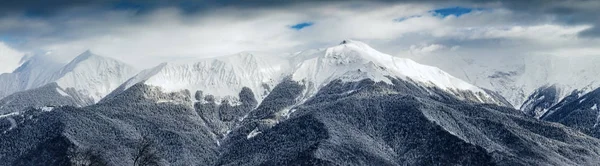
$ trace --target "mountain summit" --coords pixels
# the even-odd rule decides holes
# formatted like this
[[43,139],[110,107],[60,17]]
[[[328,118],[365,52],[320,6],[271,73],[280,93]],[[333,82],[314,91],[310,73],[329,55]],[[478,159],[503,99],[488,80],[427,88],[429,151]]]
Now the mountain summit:
[[54,63],[45,56],[37,56],[33,57],[18,68],[14,72],[0,75],[0,112],[9,112],[21,109],[27,106],[41,107],[47,105],[65,105],[84,106],[94,104],[111,92],[137,72],[137,70],[130,66],[114,59],[96,55],[89,51],[86,51],[75,58],[69,63],[61,67],[58,63]]
[[72,89],[82,95],[90,98],[93,103],[97,102],[111,92],[137,72],[135,68],[112,58],[105,57],[94,54],[88,50],[78,56],[65,66],[55,73],[51,79],[64,89]]

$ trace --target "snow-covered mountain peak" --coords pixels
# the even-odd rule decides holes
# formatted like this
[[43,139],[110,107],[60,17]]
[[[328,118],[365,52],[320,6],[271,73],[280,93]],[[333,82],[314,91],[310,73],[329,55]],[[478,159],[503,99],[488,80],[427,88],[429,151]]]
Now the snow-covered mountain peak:
[[75,64],[77,64],[78,63],[86,60],[93,57],[102,58],[103,58],[103,57],[93,54],[90,50],[86,50],[86,51],[82,53],[76,57],[73,60],[72,59],[70,63]]
[[63,65],[54,61],[49,57],[45,55],[35,55],[30,57],[26,60],[16,69],[11,73],[6,73],[0,74],[0,99],[16,92],[33,88],[36,88],[48,83],[49,77],[51,77],[53,73],[60,69],[60,67]]
[[419,64],[409,59],[400,58],[379,52],[368,45],[359,41],[345,40],[341,44],[322,49],[312,49],[289,55],[269,55],[249,53],[241,53],[233,55],[213,58],[207,58],[194,61],[165,63],[151,69],[145,70],[129,80],[118,89],[122,91],[138,83],[159,87],[165,92],[178,92],[182,90],[188,90],[192,93],[202,91],[204,95],[213,95],[218,103],[223,99],[237,99],[239,94],[243,87],[248,87],[253,91],[256,99],[260,102],[270,91],[276,85],[284,78],[289,76],[292,80],[308,84],[308,97],[330,82],[336,80],[352,82],[368,79],[378,82],[382,81],[391,84],[393,84],[389,77],[406,80],[420,84],[426,87],[436,88],[459,95],[467,90],[473,99],[483,101],[493,97],[484,90],[456,78],[437,68]]
[[12,72],[0,75],[0,99],[16,92],[30,90],[41,87],[50,83],[55,83],[73,97],[82,102],[81,105],[92,104],[98,101],[111,92],[137,72],[134,68],[117,60],[93,54],[92,52],[86,51],[75,58],[67,64],[58,63],[49,55],[36,55],[26,58],[22,65]]
[[358,45],[360,45],[368,47],[371,47],[369,46],[365,43],[360,41],[349,39],[345,39],[337,45],[353,44]]
[[55,80],[58,85],[64,89],[69,89],[71,88],[81,94],[92,99],[93,102],[97,102],[102,98],[111,92],[136,73],[136,69],[126,64],[114,59],[97,55],[90,52],[91,51],[86,51],[78,56],[65,66],[58,72],[54,74],[51,80]]
[[87,50],[76,57],[72,60],[66,65],[64,66],[60,72],[63,73],[69,72],[79,67],[80,68],[95,66],[99,67],[103,64],[121,64],[125,65],[125,64],[115,59],[98,55],[95,54],[88,50]]
[[340,44],[324,49],[304,51],[296,55],[293,61],[294,67],[291,75],[293,80],[301,82],[308,83],[308,94],[314,94],[322,87],[335,80],[340,80],[348,82],[355,82],[365,79],[392,84],[390,77],[417,83],[424,87],[441,89],[458,97],[485,103],[497,103],[503,105],[509,105],[498,95],[468,83],[449,74],[436,67],[419,64],[412,60],[393,56],[379,52],[363,42],[350,40],[345,40]]
[[378,51],[366,44],[358,41],[349,40],[345,40],[340,44],[321,51],[311,52],[313,55],[300,55],[308,58],[300,62],[294,73],[293,78],[297,80],[302,79],[308,79],[315,82],[317,86],[322,86],[332,80],[339,78],[349,78],[366,79],[362,77],[347,77],[350,75],[358,76],[359,75],[378,81],[390,82],[385,76],[397,77],[416,81],[445,90],[465,90],[477,92],[483,92],[483,90],[466,82],[452,76],[438,68],[419,64],[409,59],[395,57]]
[[24,58],[20,60],[22,61],[20,66],[13,71],[11,72],[13,73],[17,73],[28,72],[32,70],[41,69],[49,70],[46,68],[49,67],[54,68],[58,67],[58,69],[61,65],[65,65],[54,61],[51,57],[49,57],[46,55],[31,55],[33,56],[24,57]]

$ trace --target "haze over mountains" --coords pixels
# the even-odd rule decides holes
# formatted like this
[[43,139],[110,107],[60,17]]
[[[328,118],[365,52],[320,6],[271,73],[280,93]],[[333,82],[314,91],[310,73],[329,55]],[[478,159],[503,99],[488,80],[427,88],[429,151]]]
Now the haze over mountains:
[[[42,56],[34,56],[13,72],[0,75],[0,137],[0,165],[49,165],[92,164],[125,165],[138,164],[139,147],[153,147],[144,160],[156,165],[432,165],[595,165],[600,163],[600,142],[598,132],[597,90],[592,91],[595,84],[573,82],[569,79],[556,79],[556,86],[535,81],[555,77],[546,72],[533,72],[541,69],[522,68],[488,69],[474,62],[465,61],[462,71],[467,79],[460,79],[436,67],[423,65],[409,59],[396,57],[382,53],[359,41],[345,40],[339,44],[323,49],[315,49],[281,55],[267,55],[248,53],[184,62],[167,62],[155,67],[139,71],[117,60],[85,52],[64,66],[45,62]],[[568,97],[574,89],[582,91]],[[586,123],[579,123],[582,116]]]
[[[514,106],[526,112],[530,115],[538,118],[544,114],[546,110],[571,95],[581,96],[600,87],[600,80],[597,76],[597,71],[600,71],[600,66],[597,62],[600,60],[598,56],[573,55],[566,56],[558,55],[530,55],[526,56],[520,55],[491,56],[487,55],[476,56],[470,55],[442,56],[432,55],[410,57],[422,63],[439,67],[453,75],[475,85],[498,92],[510,102]],[[544,100],[544,104],[539,106],[539,100]],[[545,91],[542,98],[540,92]],[[549,90],[553,92],[546,92]]]

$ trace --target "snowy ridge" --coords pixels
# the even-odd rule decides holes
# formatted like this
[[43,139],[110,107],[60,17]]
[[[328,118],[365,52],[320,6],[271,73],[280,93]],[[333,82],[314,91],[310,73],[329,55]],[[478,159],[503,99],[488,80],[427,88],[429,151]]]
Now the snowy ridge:
[[124,84],[123,90],[142,82],[148,85],[160,87],[164,91],[172,92],[184,90],[188,90],[193,93],[199,90],[206,94],[215,95],[217,103],[223,99],[235,100],[243,87],[248,87],[254,92],[256,99],[260,102],[268,94],[270,90],[284,78],[289,76],[293,80],[309,85],[309,95],[317,91],[331,81],[339,79],[346,81],[358,81],[364,79],[369,79],[391,83],[388,77],[398,78],[412,81],[427,87],[435,87],[457,95],[469,91],[475,97],[470,99],[481,102],[489,102],[500,103],[494,97],[482,89],[452,76],[438,68],[419,64],[409,59],[395,57],[382,53],[359,41],[346,40],[341,44],[328,48],[303,51],[290,56],[256,55],[258,54],[243,53],[224,57],[201,59],[192,63],[164,63],[154,68],[142,71]]
[[97,102],[111,92],[136,73],[137,71],[132,67],[116,60],[109,58],[96,55],[88,51],[86,51],[77,57],[65,66],[58,72],[54,74],[52,78],[58,85],[64,89],[72,88],[82,95],[89,97],[95,102]]
[[332,80],[339,79],[351,81],[355,81],[369,78],[375,81],[383,81],[388,83],[392,82],[385,76],[392,76],[404,79],[408,79],[422,83],[427,86],[432,87],[437,87],[444,90],[458,90],[485,93],[483,90],[466,82],[452,76],[438,68],[419,64],[409,59],[395,57],[380,52],[361,42],[349,40],[346,40],[341,44],[316,53],[311,56],[303,55],[309,58],[300,63],[298,68],[294,71],[293,78],[297,80],[307,79],[319,86],[323,86]]
[[579,93],[584,94],[591,91],[596,88],[600,87],[600,78],[597,73],[600,69],[600,64],[596,63],[600,60],[599,56],[585,56],[571,55],[567,56],[553,55],[530,55],[526,56],[518,55],[489,56],[485,55],[472,55],[444,56],[445,60],[440,62],[440,56],[433,55],[429,56],[410,57],[421,63],[437,66],[457,77],[477,86],[492,90],[497,92],[506,98],[511,104],[517,108],[521,108],[523,103],[540,88],[547,86],[555,86],[557,89],[557,102],[576,91],[580,91]]
[[[600,71],[600,64],[595,63],[600,60],[600,57],[592,56],[564,56],[542,55],[535,55],[525,59],[523,70],[520,74],[516,76],[514,84],[525,94],[525,99],[536,90],[540,87],[549,85],[553,85],[557,87],[557,96],[559,101],[576,91],[582,94],[588,93],[596,88],[600,87],[600,79],[597,75],[597,71]],[[513,92],[507,91],[506,93],[515,93]]]
[[50,78],[52,74],[60,69],[61,65],[48,57],[44,55],[36,55],[27,60],[11,73],[6,73],[0,74],[0,99],[9,95],[13,93],[34,88],[40,87],[50,82]]
[[235,55],[210,59],[202,59],[193,63],[164,63],[154,68],[143,71],[125,83],[125,89],[129,88],[137,83],[142,82],[148,85],[161,87],[163,91],[171,92],[183,90],[189,90],[193,93],[199,90],[206,94],[213,94],[220,102],[220,99],[236,99],[243,87],[248,87],[253,91],[257,100],[261,101],[268,93],[269,89],[275,86],[283,76],[284,70],[288,65],[286,60],[279,58],[270,56],[256,55],[248,53],[242,53]]
[[95,55],[88,50],[78,56],[69,63],[63,66],[62,64],[54,62],[48,55],[38,55],[32,57],[11,73],[0,74],[0,99],[17,92],[30,90],[44,86],[55,82],[62,89],[55,89],[61,96],[71,96],[81,101],[90,101],[80,104],[92,104],[97,102],[115,89],[129,78],[137,73],[137,70],[123,63],[113,59]]

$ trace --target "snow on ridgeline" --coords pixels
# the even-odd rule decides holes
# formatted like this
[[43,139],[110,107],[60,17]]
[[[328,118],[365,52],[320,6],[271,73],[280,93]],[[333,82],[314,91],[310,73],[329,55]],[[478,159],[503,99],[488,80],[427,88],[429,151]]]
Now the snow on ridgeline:
[[436,87],[459,96],[464,92],[469,92],[475,97],[470,99],[482,102],[490,102],[499,103],[494,97],[482,89],[452,76],[438,68],[419,64],[409,59],[395,57],[382,53],[359,41],[345,40],[341,44],[328,48],[307,50],[287,56],[254,54],[250,53],[243,53],[222,57],[201,59],[194,62],[176,62],[164,63],[154,68],[142,71],[122,85],[124,90],[138,83],[160,87],[163,91],[172,92],[183,90],[188,90],[193,93],[199,90],[206,94],[214,95],[218,101],[225,99],[235,100],[243,87],[248,87],[254,92],[256,99],[260,102],[269,92],[275,86],[283,79],[288,77],[296,81],[313,84],[312,89],[308,89],[310,93],[314,93],[331,81],[338,79],[345,81],[356,81],[364,79],[369,79],[391,83],[388,76],[417,82],[426,87]]
[[348,81],[354,81],[369,78],[378,81],[383,81],[391,84],[391,81],[384,76],[393,76],[405,79],[409,78],[412,80],[420,82],[430,87],[434,86],[446,90],[460,90],[485,93],[483,90],[466,82],[452,76],[438,68],[419,64],[409,59],[395,57],[387,54],[382,53],[359,41],[345,40],[339,45],[331,47],[319,52],[313,53],[310,55],[300,55],[307,58],[300,62],[300,67],[296,69],[293,75],[295,80],[307,79],[315,83],[320,86],[322,86],[335,79],[342,78],[342,80],[349,79]]
[[57,83],[60,88],[55,90],[62,96],[69,96],[80,97],[82,101],[90,101],[82,104],[92,104],[97,102],[115,89],[121,84],[138,72],[136,69],[117,60],[93,54],[89,50],[78,56],[66,65],[54,62],[52,58],[45,55],[37,55],[32,57],[11,73],[0,74],[0,98],[6,97],[16,92],[32,90],[53,83]]
[[0,99],[10,95],[16,92],[22,91],[35,88],[40,87],[48,83],[52,74],[60,69],[63,64],[58,63],[49,57],[42,55],[36,55],[31,57],[24,62],[16,69],[11,73],[4,73],[0,74]]
[[193,93],[200,90],[205,94],[212,94],[219,99],[228,98],[235,99],[243,87],[248,87],[255,93],[255,98],[261,101],[278,82],[284,75],[285,68],[289,66],[285,59],[274,56],[270,56],[256,55],[248,53],[241,53],[236,55],[207,59],[202,59],[192,63],[180,62],[174,62],[164,63],[154,68],[145,70],[124,83],[125,89],[129,88],[137,83],[142,82],[146,84],[160,87],[163,91],[172,92],[186,89]]
[[78,93],[84,96],[89,97],[96,103],[138,72],[135,68],[114,59],[97,55],[89,51],[86,51],[78,56],[65,66],[58,72],[54,74],[52,80],[64,89],[72,88]]

